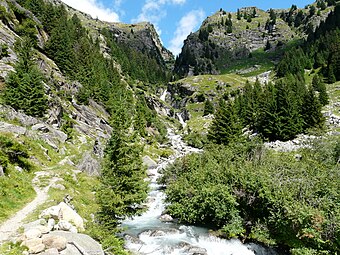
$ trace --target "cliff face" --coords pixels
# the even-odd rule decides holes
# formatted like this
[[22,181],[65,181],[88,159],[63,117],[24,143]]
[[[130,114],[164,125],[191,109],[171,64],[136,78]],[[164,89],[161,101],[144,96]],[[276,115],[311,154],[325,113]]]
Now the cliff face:
[[148,55],[148,56],[156,59],[158,63],[169,70],[173,70],[174,58],[172,53],[163,46],[158,34],[152,23],[144,22],[133,24],[115,23],[102,21],[97,19],[93,19],[90,15],[80,12],[66,5],[59,0],[50,0],[53,4],[60,5],[64,5],[71,16],[75,14],[79,17],[83,25],[88,29],[90,34],[95,38],[100,37],[101,31],[103,29],[108,29],[115,37],[116,42],[120,43],[128,47]]
[[[275,10],[264,11],[254,7],[241,8],[237,13],[228,13],[222,10],[222,9],[206,19],[202,24],[198,31],[189,35],[185,41],[180,56],[176,59],[174,71],[181,77],[202,74],[217,74],[229,68],[234,65],[235,60],[252,58],[252,53],[256,52],[265,53],[282,52],[289,42],[303,38],[308,32],[313,30],[327,15],[332,7],[327,7],[327,9],[318,11],[318,7],[314,6],[316,11],[312,16],[311,11],[311,7],[303,9]],[[275,57],[269,61],[276,61]]]
[[154,58],[162,65],[163,65],[171,70],[174,62],[174,57],[172,53],[163,46],[157,33],[154,27],[151,23],[145,22],[134,24],[126,24],[120,23],[108,24],[108,29],[114,34],[116,41],[125,45],[129,47],[145,53],[149,56]]

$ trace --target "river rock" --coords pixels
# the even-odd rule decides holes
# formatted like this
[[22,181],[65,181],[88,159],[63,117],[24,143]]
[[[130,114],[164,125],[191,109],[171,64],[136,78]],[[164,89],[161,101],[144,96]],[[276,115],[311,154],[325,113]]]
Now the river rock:
[[167,214],[163,214],[165,215],[161,215],[159,219],[164,222],[172,222],[175,220],[172,218],[173,217]]
[[185,254],[192,255],[208,255],[207,250],[203,248],[194,246],[188,243],[184,242],[183,242],[178,246],[184,249],[185,253]]
[[153,169],[157,167],[157,163],[152,159],[148,156],[144,156],[142,159],[143,161],[143,165],[144,165],[148,168]]
[[42,242],[46,247],[47,248],[54,248],[60,251],[64,250],[66,247],[67,242],[66,238],[61,236],[48,234],[49,235],[44,235],[42,238]]
[[187,249],[188,254],[191,255],[208,255],[207,250],[203,248],[197,247],[189,247],[191,248]]
[[124,238],[126,241],[134,244],[143,244],[143,243],[139,238],[131,236],[132,235],[125,235]]

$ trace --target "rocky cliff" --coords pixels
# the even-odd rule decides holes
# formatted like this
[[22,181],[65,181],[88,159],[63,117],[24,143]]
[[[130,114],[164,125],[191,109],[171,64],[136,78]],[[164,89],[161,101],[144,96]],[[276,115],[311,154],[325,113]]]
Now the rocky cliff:
[[248,59],[253,62],[254,54],[260,55],[260,62],[266,59],[275,63],[282,53],[284,49],[294,42],[304,37],[308,32],[313,30],[328,14],[332,7],[328,7],[322,10],[314,4],[304,9],[297,9],[293,6],[290,10],[272,10],[264,11],[255,7],[250,7],[239,9],[237,13],[228,13],[222,9],[204,20],[199,30],[189,35],[185,41],[181,53],[176,60],[174,71],[181,77],[189,75],[208,74],[217,74],[232,67],[240,65],[236,60]]

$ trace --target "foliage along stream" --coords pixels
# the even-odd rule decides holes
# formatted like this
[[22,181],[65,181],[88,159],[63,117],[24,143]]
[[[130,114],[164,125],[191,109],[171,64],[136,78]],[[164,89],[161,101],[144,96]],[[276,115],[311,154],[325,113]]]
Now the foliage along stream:
[[148,195],[148,210],[140,216],[135,217],[124,221],[122,227],[126,228],[124,233],[126,241],[126,245],[127,249],[134,253],[141,254],[163,255],[167,254],[176,255],[252,255],[276,255],[276,251],[254,244],[244,244],[237,239],[227,240],[222,239],[209,235],[208,229],[204,228],[179,224],[172,222],[164,222],[159,219],[164,211],[166,206],[164,202],[165,196],[162,190],[162,186],[157,184],[157,180],[160,175],[161,170],[171,164],[178,158],[190,153],[199,153],[200,150],[187,146],[182,140],[180,135],[176,135],[172,130],[168,129],[168,137],[171,143],[171,147],[176,152],[169,158],[160,160],[156,168],[148,170],[150,178],[150,191]]

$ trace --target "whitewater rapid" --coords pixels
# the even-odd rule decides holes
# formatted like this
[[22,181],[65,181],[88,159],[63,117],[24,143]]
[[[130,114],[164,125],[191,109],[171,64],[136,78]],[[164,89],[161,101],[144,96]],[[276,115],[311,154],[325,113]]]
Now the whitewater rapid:
[[192,226],[183,225],[172,222],[164,222],[159,219],[164,211],[166,206],[164,202],[165,195],[157,181],[161,174],[160,171],[173,162],[178,158],[190,153],[199,153],[199,150],[186,145],[182,140],[180,135],[176,135],[170,128],[168,131],[168,137],[171,144],[171,148],[175,151],[174,155],[166,159],[161,159],[156,168],[148,169],[150,191],[148,195],[148,203],[147,201],[148,210],[141,215],[124,221],[121,226],[125,228],[124,234],[126,242],[126,248],[134,254],[167,255],[243,255],[276,255],[277,253],[270,249],[254,244],[244,244],[237,239],[228,240],[222,239],[209,235],[208,229]]

